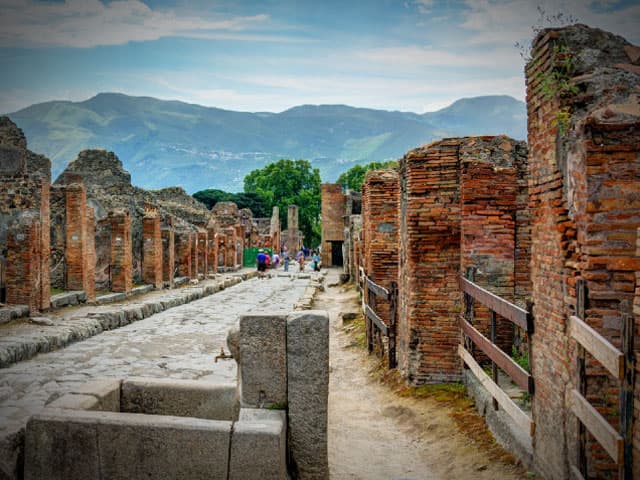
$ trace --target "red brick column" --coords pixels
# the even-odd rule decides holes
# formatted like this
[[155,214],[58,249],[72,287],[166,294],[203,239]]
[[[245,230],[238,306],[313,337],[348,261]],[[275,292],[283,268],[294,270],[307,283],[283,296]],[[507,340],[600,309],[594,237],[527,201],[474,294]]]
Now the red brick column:
[[8,229],[7,238],[6,299],[8,304],[28,305],[30,314],[34,315],[39,312],[41,304],[41,260],[40,256],[41,240],[41,227],[38,217],[31,212],[21,214],[18,220]]
[[161,229],[162,243],[163,275],[163,281],[169,283],[169,288],[173,288],[175,265],[175,236],[172,218],[168,218],[164,223]]
[[217,227],[214,225],[212,225],[207,228],[207,274],[217,274],[218,256],[218,250]]
[[225,266],[228,268],[234,268],[236,260],[236,233],[235,228],[229,227],[224,229],[225,239]]
[[[373,281],[388,289],[391,289],[391,282],[398,281],[399,219],[399,178],[396,170],[380,170],[367,173],[362,189],[363,214],[366,243],[364,245],[365,272]],[[378,298],[374,308],[388,326],[390,323],[390,303]]]
[[128,211],[118,211],[109,213],[111,232],[111,291],[118,292],[130,293],[132,288],[132,248],[131,225],[131,218]]
[[208,254],[207,250],[208,246],[208,235],[206,230],[202,230],[197,233],[198,249],[198,273],[203,275],[206,279],[208,272]]
[[95,220],[95,213],[93,208],[89,208],[87,207],[85,211],[86,225],[86,271],[85,292],[87,297],[87,301],[93,301],[96,297],[96,281],[95,277],[96,261],[95,238],[96,225]]
[[178,276],[185,277],[192,277],[192,248],[193,244],[192,233],[188,231],[178,233],[177,248]]
[[235,228],[235,241],[236,247],[235,262],[234,266],[242,266],[243,262],[244,246],[244,238],[245,238],[244,234],[245,228],[241,225],[237,225],[233,228]]
[[192,239],[191,254],[191,276],[194,280],[198,278],[199,268],[199,251],[198,232],[196,231],[192,233],[191,241]]
[[142,218],[143,239],[143,281],[148,284],[152,284],[157,289],[163,288],[163,270],[162,247],[162,239],[160,223],[160,217],[155,213],[149,213]]
[[406,325],[399,330],[399,367],[409,382],[415,384],[461,381],[461,364],[456,352],[460,336],[455,314],[460,309],[460,294],[457,282],[460,266],[460,234],[459,139],[448,139],[408,152],[400,162],[401,193],[400,202],[400,290],[399,297],[400,317],[406,320]]
[[40,287],[39,308],[43,310],[49,309],[51,304],[50,299],[51,290],[50,275],[51,240],[50,239],[50,176],[48,173],[42,179],[41,187],[40,210],[40,233],[41,237],[40,242]]
[[338,184],[321,184],[321,205],[322,227],[321,237],[322,243],[322,264],[326,266],[332,266],[337,265],[337,259],[334,259],[332,254],[333,242],[344,242],[344,216],[346,213],[346,197],[342,191],[342,186]]
[[66,222],[66,247],[65,251],[66,267],[66,289],[71,290],[81,290],[86,292],[89,281],[87,268],[88,264],[87,235],[87,214],[86,191],[83,185],[79,184],[66,185],[65,192]]

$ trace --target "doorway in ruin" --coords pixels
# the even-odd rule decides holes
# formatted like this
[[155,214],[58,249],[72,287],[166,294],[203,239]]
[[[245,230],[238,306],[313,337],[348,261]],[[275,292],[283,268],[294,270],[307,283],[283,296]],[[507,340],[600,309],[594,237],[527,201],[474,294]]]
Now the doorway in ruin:
[[331,251],[332,266],[343,266],[343,243],[345,242],[341,241],[330,241],[332,253]]

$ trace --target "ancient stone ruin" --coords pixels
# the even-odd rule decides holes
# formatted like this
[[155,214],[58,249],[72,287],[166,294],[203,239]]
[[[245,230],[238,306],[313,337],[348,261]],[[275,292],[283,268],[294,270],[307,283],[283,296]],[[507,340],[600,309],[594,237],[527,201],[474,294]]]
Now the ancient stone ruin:
[[[640,48],[604,31],[577,25],[541,31],[533,43],[532,58],[526,68],[529,145],[503,136],[448,138],[407,152],[396,169],[368,172],[362,188],[362,214],[354,214],[340,185],[322,185],[323,261],[334,266],[343,248],[345,273],[363,288],[368,344],[389,358],[409,384],[465,381],[495,434],[522,462],[545,478],[640,478],[640,382],[636,379],[640,368],[640,201]],[[525,401],[511,399],[502,388],[519,388]],[[513,359],[525,359],[524,368]]]
[[137,285],[149,285],[153,288],[173,287],[176,281],[203,279],[222,271],[234,271],[242,266],[244,248],[261,247],[280,249],[282,238],[277,208],[265,224],[259,223],[248,209],[239,210],[235,204],[223,201],[210,211],[178,186],[150,192],[132,185],[130,176],[114,153],[101,150],[84,150],[51,185],[50,161],[28,150],[24,134],[7,117],[0,119],[0,266],[0,301],[3,321],[79,301],[104,301],[110,292],[130,295]]

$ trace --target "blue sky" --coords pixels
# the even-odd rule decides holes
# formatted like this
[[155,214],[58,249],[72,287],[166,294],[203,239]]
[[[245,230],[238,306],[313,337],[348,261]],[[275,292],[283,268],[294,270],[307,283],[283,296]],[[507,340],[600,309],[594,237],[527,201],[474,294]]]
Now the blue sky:
[[459,98],[501,93],[524,99],[523,60],[514,42],[528,43],[532,36],[532,26],[549,24],[540,20],[538,6],[549,16],[570,14],[581,22],[620,34],[632,43],[640,44],[640,0],[562,1],[492,0],[443,1],[431,0],[265,0],[259,1],[195,0],[125,0],[106,2],[95,0],[0,0],[0,112],[11,112],[31,104],[54,99],[80,101],[105,91],[177,100],[234,110],[278,112],[299,104],[338,104],[422,113],[442,108]]

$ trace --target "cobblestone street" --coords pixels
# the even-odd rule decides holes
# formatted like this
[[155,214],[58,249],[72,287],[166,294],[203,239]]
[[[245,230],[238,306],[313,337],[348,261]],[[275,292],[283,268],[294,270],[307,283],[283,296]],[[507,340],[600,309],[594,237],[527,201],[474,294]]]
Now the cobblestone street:
[[254,278],[207,297],[160,313],[118,329],[107,331],[88,339],[0,370],[0,434],[21,427],[30,415],[40,410],[48,400],[55,398],[90,378],[109,376],[117,377],[138,376],[235,381],[236,365],[234,361],[213,361],[225,343],[227,330],[237,321],[238,315],[251,311],[291,311],[310,281],[287,276],[268,279]]

